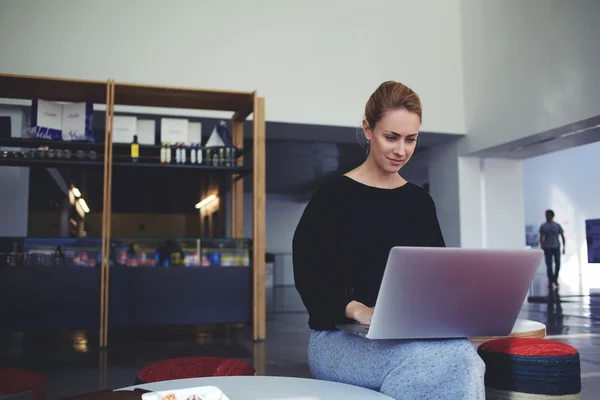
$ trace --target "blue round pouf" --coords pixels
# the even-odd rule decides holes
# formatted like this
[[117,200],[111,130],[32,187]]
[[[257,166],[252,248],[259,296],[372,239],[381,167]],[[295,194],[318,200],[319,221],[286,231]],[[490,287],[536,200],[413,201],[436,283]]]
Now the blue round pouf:
[[581,399],[581,382],[580,357],[577,349],[565,344],[545,339],[513,338],[487,341],[479,346],[478,353],[486,365],[485,383],[486,389],[486,400],[519,400],[556,399],[566,400]]

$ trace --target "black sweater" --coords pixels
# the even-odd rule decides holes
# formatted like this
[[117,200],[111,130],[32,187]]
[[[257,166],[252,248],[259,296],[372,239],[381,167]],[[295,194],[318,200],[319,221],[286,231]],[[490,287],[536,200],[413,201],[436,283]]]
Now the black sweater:
[[309,328],[317,330],[334,330],[336,324],[348,322],[345,316],[345,308],[350,301],[356,300],[372,308],[375,304],[390,249],[395,246],[413,246],[444,247],[445,243],[440,229],[433,200],[422,188],[410,183],[395,189],[383,189],[365,185],[345,176],[340,176],[319,189],[313,196],[304,211],[293,237],[293,261],[295,285],[309,314]]

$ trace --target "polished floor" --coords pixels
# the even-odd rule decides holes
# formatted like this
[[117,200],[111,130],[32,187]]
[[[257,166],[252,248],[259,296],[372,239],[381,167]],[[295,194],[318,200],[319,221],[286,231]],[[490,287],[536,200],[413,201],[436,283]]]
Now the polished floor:
[[[167,327],[111,332],[109,349],[101,351],[95,346],[97,339],[94,332],[12,332],[2,326],[0,336],[0,365],[26,368],[43,373],[48,379],[47,398],[55,399],[101,389],[125,387],[132,384],[139,369],[154,361],[167,358],[194,355],[211,355],[236,358],[253,363],[261,375],[272,375],[310,377],[305,356],[309,332],[306,326],[307,315],[301,311],[301,305],[292,287],[281,287],[273,295],[275,312],[268,314],[268,341],[257,344],[251,342],[247,328],[212,330],[195,327]],[[583,399],[594,399],[600,391],[600,291],[595,291],[596,275],[593,269],[579,277],[574,277],[567,271],[558,291],[548,291],[544,273],[541,268],[530,292],[530,299],[523,307],[521,317],[546,323],[549,338],[565,342],[577,348],[581,355]]]

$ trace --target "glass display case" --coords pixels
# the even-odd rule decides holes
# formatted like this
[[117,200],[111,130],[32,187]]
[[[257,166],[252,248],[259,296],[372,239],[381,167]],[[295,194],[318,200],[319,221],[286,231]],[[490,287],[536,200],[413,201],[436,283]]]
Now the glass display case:
[[[111,242],[109,300],[109,326],[241,323],[251,322],[252,298],[252,245],[250,239],[212,238],[157,238],[153,239],[113,238]],[[0,319],[12,329],[69,328],[96,328],[99,322],[100,290],[101,238],[0,238]]]
[[247,239],[116,239],[111,242],[114,253],[113,263],[121,266],[134,267],[158,267],[162,268],[171,267],[250,267],[250,245]]
[[[147,239],[125,238],[112,238],[111,243],[111,266],[140,267],[250,267],[250,256],[251,248],[249,239],[216,238],[198,238],[194,239],[160,238]],[[61,266],[89,268],[99,267],[101,260],[101,238],[0,238],[0,267],[38,267]]]

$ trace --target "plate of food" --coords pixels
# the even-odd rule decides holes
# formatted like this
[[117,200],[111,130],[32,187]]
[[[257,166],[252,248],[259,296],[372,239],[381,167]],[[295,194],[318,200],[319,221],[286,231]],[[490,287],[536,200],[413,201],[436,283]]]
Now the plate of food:
[[201,387],[197,387],[181,389],[152,392],[144,393],[142,396],[142,400],[230,400],[217,386],[203,386]]

